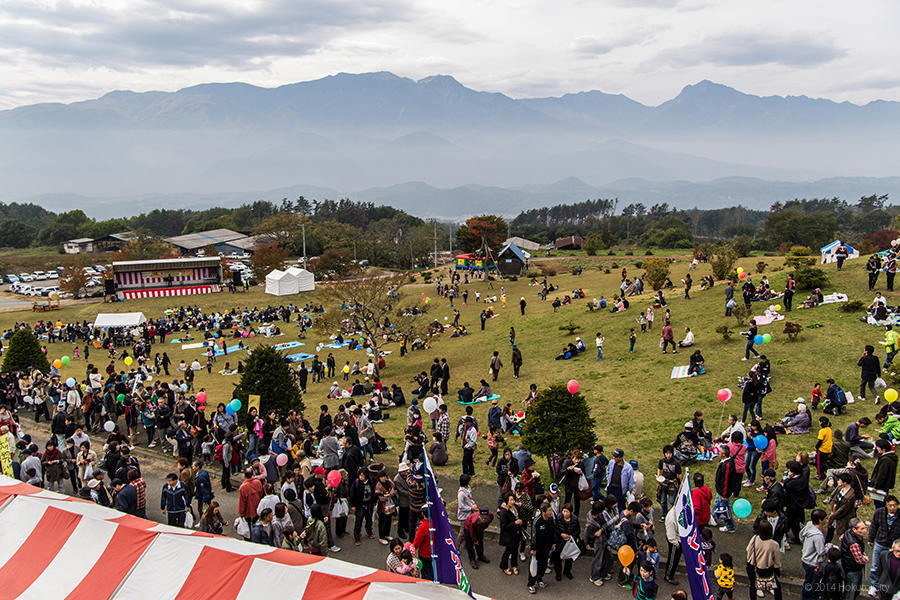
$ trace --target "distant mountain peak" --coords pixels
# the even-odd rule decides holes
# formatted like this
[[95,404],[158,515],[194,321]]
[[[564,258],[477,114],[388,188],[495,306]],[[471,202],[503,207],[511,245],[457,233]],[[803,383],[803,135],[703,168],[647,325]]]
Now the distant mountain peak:
[[439,75],[434,75],[423,78],[416,82],[420,85],[437,85],[445,87],[457,87],[461,88],[466,87],[457,80],[453,76],[437,74]]
[[714,98],[737,97],[745,97],[749,95],[728,86],[705,79],[695,84],[691,84],[684,87],[676,98]]

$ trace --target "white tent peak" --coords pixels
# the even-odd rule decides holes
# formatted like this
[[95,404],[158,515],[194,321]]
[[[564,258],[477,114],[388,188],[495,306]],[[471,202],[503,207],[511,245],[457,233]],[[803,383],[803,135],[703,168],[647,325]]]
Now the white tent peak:
[[98,313],[95,319],[94,326],[96,328],[102,329],[120,327],[134,327],[146,323],[147,319],[142,312],[130,312],[128,313]]

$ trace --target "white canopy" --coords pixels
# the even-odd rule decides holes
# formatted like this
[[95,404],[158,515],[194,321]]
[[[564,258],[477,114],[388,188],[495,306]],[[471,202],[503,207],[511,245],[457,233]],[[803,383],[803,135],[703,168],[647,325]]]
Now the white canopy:
[[284,271],[275,269],[266,276],[266,293],[269,294],[279,296],[289,295],[298,293],[298,285],[296,277]]
[[306,269],[291,266],[286,269],[287,273],[293,276],[297,279],[298,287],[298,292],[310,291],[314,291],[315,287],[315,282],[314,275]]
[[94,327],[102,329],[121,327],[134,327],[146,323],[147,319],[142,312],[131,312],[127,313],[100,313],[96,316]]

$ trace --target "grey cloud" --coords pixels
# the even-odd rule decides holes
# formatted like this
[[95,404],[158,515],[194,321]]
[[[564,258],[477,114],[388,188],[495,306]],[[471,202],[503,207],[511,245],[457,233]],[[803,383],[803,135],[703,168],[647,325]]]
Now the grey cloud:
[[716,66],[749,66],[775,64],[798,68],[812,67],[827,63],[844,56],[848,53],[828,36],[797,35],[789,36],[743,33],[709,36],[696,44],[667,52],[659,57],[660,62],[669,63],[679,67],[709,64]]
[[255,9],[245,9],[187,0],[169,0],[165,5],[140,7],[123,15],[95,8],[85,9],[64,1],[52,7],[0,5],[0,48],[19,50],[46,63],[69,65],[73,63],[118,68],[153,65],[195,66],[210,64],[224,64],[234,68],[256,67],[274,57],[308,55],[340,33],[405,22],[416,14],[408,0],[392,0],[376,4],[328,0],[277,0]]

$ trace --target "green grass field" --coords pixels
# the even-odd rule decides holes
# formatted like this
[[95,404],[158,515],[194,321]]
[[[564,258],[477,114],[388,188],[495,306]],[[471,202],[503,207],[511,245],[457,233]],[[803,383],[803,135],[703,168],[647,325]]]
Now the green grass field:
[[[722,406],[715,397],[718,388],[729,387],[736,393],[724,411],[738,413],[742,409],[737,381],[754,363],[741,361],[745,339],[736,335],[726,343],[714,329],[725,322],[739,332],[736,320],[724,317],[724,284],[702,292],[696,283],[711,270],[703,264],[692,274],[695,282],[691,300],[682,299],[682,289],[666,290],[677,340],[686,326],[691,327],[706,361],[707,374],[696,378],[670,380],[672,366],[688,364],[689,351],[662,355],[658,344],[664,311],[658,310],[653,332],[641,335],[636,319],[649,303],[650,294],[631,299],[631,309],[623,313],[587,312],[587,301],[602,294],[610,299],[618,290],[623,265],[632,277],[639,271],[633,263],[640,257],[570,256],[550,259],[559,273],[547,279],[560,287],[559,297],[580,286],[588,297],[553,313],[550,303],[555,293],[543,304],[525,277],[515,282],[499,281],[469,284],[469,306],[458,306],[471,334],[462,338],[435,338],[432,351],[414,352],[401,359],[395,345],[381,377],[386,384],[397,383],[409,394],[411,376],[428,368],[435,357],[446,357],[451,367],[451,392],[468,380],[473,387],[487,375],[491,351],[499,350],[505,366],[493,389],[518,410],[531,382],[541,387],[577,378],[596,419],[598,440],[609,449],[624,447],[627,458],[636,458],[647,475],[647,494],[652,496],[655,465],[663,445],[672,441],[696,408],[704,411],[707,425],[716,435],[721,431]],[[805,326],[796,343],[787,341],[782,322],[760,328],[760,333],[771,333],[773,341],[759,350],[771,359],[773,391],[764,402],[764,421],[775,422],[791,409],[796,396],[808,397],[813,383],[833,376],[841,386],[856,393],[859,379],[856,363],[864,344],[877,344],[884,332],[859,321],[859,315],[840,312],[837,304],[805,311],[796,309],[807,293],[801,290],[795,297],[795,309],[786,319]],[[143,311],[148,317],[158,315],[173,303],[156,299],[69,307],[51,314],[51,320],[91,320],[100,311]],[[863,260],[854,260],[839,274],[833,264],[824,267],[832,282],[824,292],[839,291],[869,303],[873,294],[867,291]],[[247,294],[219,294],[182,300],[199,303],[205,310],[284,303],[292,299],[267,296],[259,288]],[[237,376],[208,375],[202,370],[194,385],[208,389],[211,404],[228,400]],[[499,294],[502,285],[508,295],[508,305],[495,304],[497,317],[488,321],[485,332],[479,330],[478,314],[486,305],[474,303],[474,290]],[[575,338],[557,327],[570,320],[578,326],[589,351],[570,361],[553,360],[564,344]],[[813,450],[815,435],[779,436],[778,459],[780,468],[799,450]],[[311,384],[304,400],[312,421],[323,401],[334,409],[338,402],[324,400],[331,381]],[[446,300],[435,295],[433,285],[417,283],[413,294],[431,290],[427,318],[453,317]],[[397,448],[401,444],[405,415],[400,410],[377,429]],[[521,379],[512,379],[508,330],[514,325],[524,360]],[[783,258],[767,257],[767,274],[774,289],[783,289],[787,271],[779,270]],[[41,319],[44,315],[20,312],[0,314],[0,327],[7,329],[16,321]],[[180,351],[180,345],[167,343],[153,352],[167,350],[174,363],[200,355],[197,351]],[[874,409],[856,404],[835,421],[840,428]],[[442,472],[454,476],[459,473],[461,451],[450,442],[451,461]],[[687,256],[680,255],[672,266],[671,279],[677,284],[688,268]],[[606,337],[603,362],[595,361],[594,334],[599,330]],[[366,359],[362,351],[336,350],[337,363]],[[313,330],[302,349],[312,353],[325,336]],[[84,362],[74,361],[62,371],[64,376],[83,376]],[[49,348],[50,358],[72,353],[71,345],[57,344]],[[453,394],[448,400],[453,425],[463,412]],[[628,332],[633,326],[639,333],[634,355],[627,352]],[[481,480],[492,486],[494,477],[482,464],[478,467]],[[711,476],[715,463],[699,463],[690,467]],[[752,273],[759,258],[745,258],[737,264]],[[272,343],[296,339],[296,330],[292,325],[283,337],[272,339]],[[526,317],[520,316],[518,302],[523,295],[528,303]],[[569,269],[580,264],[586,269],[580,278],[570,274]],[[476,405],[476,416],[486,420],[487,405]],[[754,303],[754,315],[763,313],[768,303]],[[101,367],[106,363],[105,353],[90,358]],[[301,304],[314,299],[314,295],[301,295],[293,300]],[[247,354],[229,355],[232,364]],[[219,358],[215,368],[222,368],[225,359]],[[754,490],[750,495],[755,504],[759,496]],[[251,347],[264,342],[254,337]],[[822,328],[807,328],[817,322]]]

